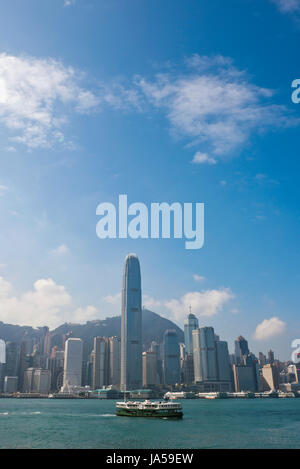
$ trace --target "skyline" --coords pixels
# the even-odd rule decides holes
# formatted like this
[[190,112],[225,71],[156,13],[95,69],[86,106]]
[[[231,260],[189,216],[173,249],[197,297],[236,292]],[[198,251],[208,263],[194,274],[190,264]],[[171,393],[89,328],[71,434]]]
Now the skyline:
[[[240,334],[246,337],[253,353],[271,348],[283,359],[289,359],[293,350],[290,343],[300,335],[298,288],[300,219],[298,178],[299,164],[298,149],[300,106],[292,102],[292,82],[300,76],[296,61],[300,3],[281,0],[245,0],[242,6],[237,0],[205,2],[200,1],[188,8],[180,1],[153,2],[89,1],[37,0],[12,0],[3,6],[0,21],[0,207],[1,219],[0,242],[0,322],[53,327],[66,321],[82,322],[121,314],[121,263],[127,252],[136,252],[141,262],[143,275],[143,305],[182,326],[191,306],[200,326],[212,326],[231,345]],[[128,194],[128,204],[139,201],[147,206],[158,201],[205,204],[205,239],[203,248],[193,252],[184,249],[182,239],[98,239],[96,233],[96,207],[103,202],[117,203],[119,194]]]

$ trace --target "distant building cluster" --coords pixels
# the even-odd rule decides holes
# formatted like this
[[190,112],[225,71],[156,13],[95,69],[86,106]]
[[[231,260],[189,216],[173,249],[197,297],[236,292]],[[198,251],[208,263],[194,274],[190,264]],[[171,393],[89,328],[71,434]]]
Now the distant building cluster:
[[159,394],[168,391],[195,391],[199,393],[261,392],[270,391],[296,392],[300,390],[300,364],[278,361],[271,350],[265,355],[260,352],[258,357],[251,353],[246,339],[240,335],[235,341],[233,354],[229,353],[227,342],[221,340],[212,327],[200,327],[197,317],[190,311],[184,323],[184,343],[179,342],[176,330],[172,329],[165,330],[161,344],[153,341],[148,350],[143,350],[142,333],[142,297],[140,264],[136,254],[129,254],[125,259],[123,270],[121,328],[121,337],[94,337],[92,350],[86,350],[86,342],[81,338],[73,337],[71,331],[61,334],[51,334],[48,327],[39,328],[39,340],[23,340],[19,343],[0,340],[0,391],[3,395],[22,393],[26,395],[46,395],[50,393],[62,395],[90,395],[94,397],[112,397],[119,392],[130,392],[138,395],[146,391]]

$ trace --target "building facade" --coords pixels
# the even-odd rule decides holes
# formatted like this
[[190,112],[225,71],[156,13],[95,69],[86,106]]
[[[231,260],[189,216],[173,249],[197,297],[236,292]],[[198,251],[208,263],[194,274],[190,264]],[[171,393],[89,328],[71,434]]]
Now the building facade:
[[142,316],[141,293],[141,281],[140,264],[138,258],[135,254],[128,254],[125,259],[123,269],[122,302],[121,329],[121,390],[128,390],[139,389],[142,385]]

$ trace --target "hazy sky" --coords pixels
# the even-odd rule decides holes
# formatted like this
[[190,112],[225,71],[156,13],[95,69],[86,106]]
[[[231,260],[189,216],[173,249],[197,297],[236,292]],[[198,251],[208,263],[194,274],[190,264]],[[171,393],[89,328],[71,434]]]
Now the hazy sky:
[[[300,106],[291,102],[291,82],[300,76],[298,44],[300,36],[300,0],[215,0],[207,1],[151,0],[4,0],[1,4],[0,29],[0,208],[1,212],[0,249],[0,321],[19,324],[55,326],[65,321],[79,322],[119,314],[122,264],[127,252],[136,252],[141,262],[144,305],[182,325],[190,304],[201,325],[212,325],[232,349],[233,340],[241,334],[247,338],[254,353],[272,347],[281,358],[290,358],[292,340],[300,337],[299,305],[300,257],[299,160]],[[101,240],[96,237],[96,206],[103,201],[117,204],[119,194],[128,194],[128,203],[137,202],[203,202],[205,206],[205,245],[198,251],[185,250],[183,239]]]

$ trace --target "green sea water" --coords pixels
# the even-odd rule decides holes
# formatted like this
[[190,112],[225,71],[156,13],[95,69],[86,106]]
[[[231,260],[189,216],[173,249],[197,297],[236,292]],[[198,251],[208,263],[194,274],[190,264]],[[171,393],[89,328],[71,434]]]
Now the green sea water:
[[0,448],[97,448],[118,449],[163,448],[167,449],[186,448],[190,449],[211,448],[300,448],[300,399],[269,399],[183,400],[184,418],[178,421],[138,418],[115,417],[115,400],[62,400],[40,399],[0,399]]

